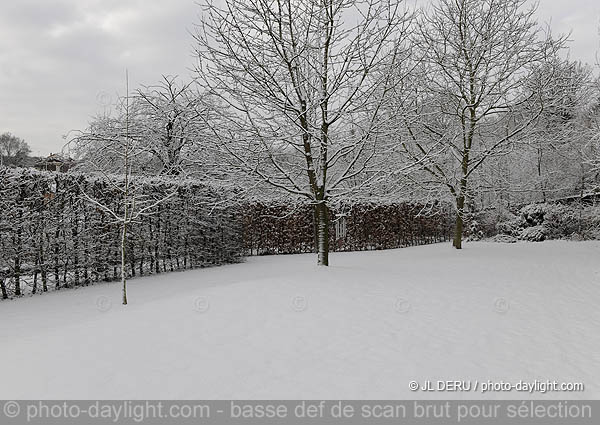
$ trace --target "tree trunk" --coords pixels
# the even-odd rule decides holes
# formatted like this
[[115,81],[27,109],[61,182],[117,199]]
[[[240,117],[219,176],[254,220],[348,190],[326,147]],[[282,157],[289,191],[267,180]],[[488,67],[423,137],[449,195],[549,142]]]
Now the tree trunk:
[[39,256],[41,271],[42,288],[43,292],[47,292],[48,291],[47,284],[47,274],[45,262],[44,245],[45,233],[43,233],[40,239]]
[[313,216],[314,238],[314,252],[318,254],[319,250],[319,209],[317,205],[313,208]]
[[57,223],[57,228],[55,232],[55,237],[53,242],[54,244],[54,271],[55,285],[55,289],[60,289],[60,277],[59,272],[60,274],[59,265],[59,243],[60,231]]
[[546,195],[545,186],[543,181],[542,178],[542,157],[543,153],[542,149],[538,146],[538,150],[537,167],[538,179],[540,183],[540,187],[542,195],[543,202],[547,202]]
[[329,254],[329,216],[328,209],[323,200],[315,206],[317,211],[318,221],[317,225],[318,241],[318,265],[323,266],[328,266],[329,264],[328,258]]
[[121,249],[121,275],[122,291],[123,295],[122,304],[127,306],[127,300],[126,279],[127,279],[126,274],[126,248],[127,236],[126,238],[127,230],[127,226],[125,221],[122,226]]
[[5,279],[4,277],[0,277],[0,287],[1,291],[2,299],[8,299],[8,295],[7,290],[5,283]]
[[463,229],[464,221],[463,223],[464,206],[465,200],[464,196],[460,196],[457,200],[457,214],[455,228],[455,233],[453,243],[454,248],[458,249],[462,249],[462,237]]
[[73,202],[71,202],[71,209],[75,211],[74,218],[72,222],[71,232],[73,241],[73,252],[72,256],[73,260],[73,268],[74,272],[73,276],[74,282],[73,281],[74,286],[79,286],[80,282],[79,257],[80,254],[78,228],[78,220],[77,216],[78,210],[77,208],[73,206]]
[[33,279],[32,294],[36,294],[37,292],[37,287],[38,275],[39,273],[36,264],[34,271]]
[[21,294],[20,278],[21,276],[21,264],[20,251],[15,258],[14,265],[14,292],[15,296],[20,296]]

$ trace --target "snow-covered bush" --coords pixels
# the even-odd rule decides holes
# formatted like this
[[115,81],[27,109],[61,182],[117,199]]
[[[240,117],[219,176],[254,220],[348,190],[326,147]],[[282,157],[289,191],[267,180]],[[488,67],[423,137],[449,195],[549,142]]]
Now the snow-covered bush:
[[580,224],[579,217],[578,205],[545,204],[544,205],[544,210],[543,223],[547,233],[547,237],[550,239],[558,239],[569,236],[574,232],[578,230]]
[[547,229],[542,225],[535,225],[537,226],[528,227],[522,230],[519,236],[520,239],[528,241],[537,242],[544,241],[547,237]]
[[464,231],[465,240],[476,241],[491,237],[497,234],[496,225],[498,221],[498,217],[497,214],[491,214],[487,212],[472,212],[466,215],[464,219],[465,226]]
[[584,239],[591,239],[600,240],[600,206],[589,206],[582,209],[581,220],[582,223],[581,230],[579,231]]
[[600,239],[600,206],[582,205],[577,203],[564,205],[562,204],[540,203],[527,205],[520,209],[518,214],[501,221],[496,226],[498,234],[514,236],[524,240],[537,241],[548,239]]
[[514,219],[507,221],[497,223],[496,228],[497,233],[503,235],[514,236],[518,236],[522,229],[519,224],[518,219],[514,218]]
[[576,241],[581,241],[585,240],[585,237],[581,234],[577,232],[573,232],[568,238],[569,240]]
[[517,242],[517,238],[513,236],[505,234],[499,234],[495,236],[491,239],[495,242],[502,243],[515,243]]
[[479,221],[474,219],[468,222],[467,237],[468,240],[474,241],[483,239],[485,236],[482,226]]
[[544,220],[544,215],[546,211],[546,204],[529,204],[522,208],[519,216],[522,228],[537,226],[543,224]]
[[492,213],[486,215],[488,224],[488,236],[503,235],[518,236],[521,230],[519,225],[519,221],[518,217],[505,207],[501,207]]

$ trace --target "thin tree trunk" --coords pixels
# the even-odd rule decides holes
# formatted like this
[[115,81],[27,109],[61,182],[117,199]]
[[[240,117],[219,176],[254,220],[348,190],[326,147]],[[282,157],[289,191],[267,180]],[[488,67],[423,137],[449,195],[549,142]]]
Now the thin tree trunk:
[[14,259],[14,290],[15,296],[21,296],[21,288],[20,284],[22,259],[21,257],[23,253],[22,238],[22,230],[21,226],[22,220],[22,210],[23,209],[19,208],[19,222],[17,230],[15,234],[15,243],[16,251]]
[[20,296],[21,294],[20,278],[21,274],[21,257],[20,259],[21,254],[22,253],[18,252],[14,262],[14,290],[15,296]]
[[59,289],[60,287],[59,254],[59,242],[60,230],[58,229],[58,225],[57,223],[57,228],[55,232],[55,235],[53,243],[54,243],[54,271],[55,285],[55,289]]
[[318,265],[323,266],[329,266],[329,259],[328,261],[329,254],[329,218],[328,209],[324,201],[322,201],[315,206],[318,212]]
[[161,271],[160,270],[160,264],[159,253],[160,249],[159,247],[161,231],[160,218],[161,211],[159,206],[157,217],[156,230],[155,235],[156,233],[154,248],[155,267],[155,271],[158,275]]
[[149,235],[148,252],[150,261],[150,265],[149,274],[155,273],[154,272],[155,268],[154,263],[155,259],[153,247],[154,241],[154,235],[152,222],[152,218],[149,218],[148,223],[149,221]]
[[44,241],[48,241],[48,236],[44,229],[40,237],[39,254],[39,258],[41,270],[42,289],[44,293],[48,291],[47,283],[47,279],[46,260],[44,250]]
[[45,264],[45,259],[43,250],[42,246],[43,242],[43,239],[40,243],[40,249],[39,253],[40,263],[41,278],[42,282],[42,288],[43,292],[47,292],[48,291],[47,284],[47,274]]
[[126,221],[124,221],[122,226],[121,249],[121,278],[123,298],[122,301],[123,305],[127,305],[127,300],[126,279],[127,281],[126,272],[126,248],[127,236],[126,238],[127,228]]
[[542,150],[539,146],[538,149],[537,168],[538,178],[540,183],[540,187],[542,195],[543,202],[546,202],[547,200],[544,182],[543,183],[542,176],[542,158],[543,152]]
[[579,212],[578,233],[579,235],[583,236],[583,228],[582,224],[583,214],[583,199],[585,191],[585,177],[584,173],[585,171],[583,165],[583,161],[582,164],[581,169],[582,167],[581,186],[579,204]]
[[126,140],[124,152],[124,157],[125,161],[124,165],[125,177],[125,184],[123,196],[123,203],[124,207],[123,216],[121,242],[121,277],[123,297],[122,302],[123,305],[127,305],[127,298],[126,283],[127,279],[126,266],[126,255],[127,233],[127,225],[129,218],[129,197],[130,193],[129,180],[130,175],[129,162],[129,89],[128,70],[126,70],[126,90],[127,94],[126,101]]
[[[76,217],[73,221],[71,232],[72,230],[73,246],[73,252],[72,257],[74,261],[73,267],[74,273],[74,286],[78,286],[80,283],[79,257],[79,246],[78,225],[78,221]],[[77,211],[74,213],[77,214]]]

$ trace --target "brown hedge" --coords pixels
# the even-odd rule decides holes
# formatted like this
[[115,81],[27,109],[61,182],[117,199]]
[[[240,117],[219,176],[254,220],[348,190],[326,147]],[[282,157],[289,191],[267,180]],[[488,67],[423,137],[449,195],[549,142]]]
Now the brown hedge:
[[[330,236],[330,250],[335,251],[351,251],[389,249],[440,242],[450,240],[452,228],[448,214],[441,209],[433,214],[420,214],[422,206],[407,202],[382,204],[366,203],[356,203],[340,212],[331,211]],[[244,209],[242,232],[245,252],[250,255],[283,254],[314,252],[314,234],[312,209],[310,205],[253,203]],[[345,220],[346,234],[342,237],[336,234],[336,222],[340,220]]]

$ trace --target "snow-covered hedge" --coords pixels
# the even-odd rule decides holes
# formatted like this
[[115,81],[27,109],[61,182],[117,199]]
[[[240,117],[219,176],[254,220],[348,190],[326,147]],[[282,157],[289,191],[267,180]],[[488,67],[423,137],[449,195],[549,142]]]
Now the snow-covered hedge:
[[[119,279],[120,273],[120,227],[102,208],[89,201],[94,200],[119,212],[122,196],[118,189],[121,176],[107,177],[74,173],[57,173],[0,167],[0,299],[26,294]],[[129,227],[126,258],[129,277],[235,262],[248,255],[313,252],[313,217],[310,205],[299,202],[240,203],[220,202],[230,195],[196,181],[177,182],[160,178],[148,178],[141,180],[135,179],[135,192],[147,199],[159,199],[176,190],[176,195],[159,204]],[[408,203],[371,203],[353,201],[331,212],[330,249],[336,251],[383,249],[431,243],[448,240],[451,233],[451,225],[446,214],[420,216],[420,206]]]
[[[80,174],[42,172],[29,169],[12,169],[0,167],[0,274],[1,298],[17,296],[25,292],[37,292],[116,279],[120,274],[119,228],[108,214],[88,201],[83,193],[118,211],[120,194],[107,178]],[[160,204],[130,227],[127,251],[128,274],[131,276],[215,265],[238,261],[243,254],[239,220],[234,209],[215,209],[215,202],[220,199],[219,192],[195,182],[178,183],[156,178],[139,182],[137,192],[152,198],[158,198],[177,189],[177,194]]]
[[499,222],[496,227],[499,234],[509,235],[526,241],[542,241],[548,239],[600,239],[600,206],[584,205],[577,203],[569,204],[537,203],[527,205],[521,208],[518,213]]

